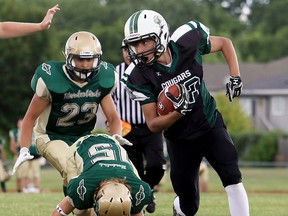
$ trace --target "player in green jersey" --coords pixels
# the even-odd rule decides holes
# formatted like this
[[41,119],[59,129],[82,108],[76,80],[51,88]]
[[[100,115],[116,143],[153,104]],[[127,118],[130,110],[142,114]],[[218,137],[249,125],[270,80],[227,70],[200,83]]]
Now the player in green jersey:
[[104,134],[98,134],[96,135],[89,135],[82,137],[73,144],[66,155],[68,178],[69,183],[66,197],[59,203],[51,215],[56,216],[67,215],[72,212],[77,215],[86,215],[109,216],[139,216],[144,215],[143,210],[152,199],[151,189],[148,183],[141,180],[138,175],[136,170],[130,161],[124,148],[120,146],[119,142],[112,137]]
[[121,122],[118,116],[111,96],[111,92],[115,87],[115,69],[113,65],[101,60],[102,51],[100,42],[94,34],[84,31],[73,33],[67,40],[64,53],[67,62],[62,62],[48,61],[41,64],[37,69],[31,81],[31,86],[35,93],[23,120],[20,142],[21,150],[13,169],[13,174],[22,162],[34,158],[30,154],[28,149],[31,142],[32,131],[34,126],[36,146],[40,154],[58,170],[64,179],[64,186],[68,184],[65,176],[66,168],[66,162],[63,155],[78,138],[91,133],[95,126],[99,105],[101,107],[110,125],[110,132],[123,143],[127,141],[117,134],[121,134]]
[[10,179],[10,177],[7,171],[6,154],[4,147],[6,142],[6,139],[4,137],[0,136],[0,186],[2,191],[5,192],[6,192],[6,183],[4,183]]
[[0,22],[0,39],[9,38],[11,38],[23,36],[36,32],[44,30],[49,29],[54,15],[56,12],[60,10],[59,6],[57,3],[55,6],[49,9],[48,10],[45,17],[43,18],[42,22],[38,23],[34,23],[16,22]]

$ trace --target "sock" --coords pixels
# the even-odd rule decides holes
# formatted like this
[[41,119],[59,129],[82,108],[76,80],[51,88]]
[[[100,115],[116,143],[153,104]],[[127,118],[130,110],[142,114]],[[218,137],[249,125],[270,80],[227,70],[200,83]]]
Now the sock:
[[175,212],[176,210],[177,215],[181,216],[185,216],[185,215],[182,211],[180,207],[180,203],[178,195],[177,197],[175,197],[173,205]]
[[228,200],[230,212],[231,216],[249,216],[249,205],[248,198],[246,192],[242,183],[237,183],[239,184],[230,185],[226,187],[225,188],[226,191],[228,196]]
[[1,188],[3,192],[6,192],[6,185],[4,181],[2,181],[1,184]]

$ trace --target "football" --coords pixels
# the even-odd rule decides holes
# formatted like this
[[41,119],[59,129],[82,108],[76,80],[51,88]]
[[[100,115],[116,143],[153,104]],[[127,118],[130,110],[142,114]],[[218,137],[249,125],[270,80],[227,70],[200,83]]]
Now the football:
[[165,89],[164,89],[159,93],[157,101],[157,111],[158,115],[166,115],[169,113],[174,111],[175,110],[173,105],[171,101],[166,97],[165,91],[169,91],[174,97],[178,98],[179,96],[179,89],[178,85],[175,84],[170,86]]

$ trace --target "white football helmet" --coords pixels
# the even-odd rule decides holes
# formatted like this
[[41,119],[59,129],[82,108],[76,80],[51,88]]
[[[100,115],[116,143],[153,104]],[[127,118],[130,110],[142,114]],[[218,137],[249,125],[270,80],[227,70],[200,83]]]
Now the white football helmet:
[[[152,10],[140,10],[131,15],[127,21],[125,25],[124,30],[125,37],[124,42],[128,47],[129,57],[133,60],[134,64],[140,61],[147,64],[151,63],[158,59],[167,48],[168,43],[170,38],[168,25],[164,18],[158,13]],[[135,47],[133,44],[148,38],[155,41],[155,47],[143,53],[137,53]],[[152,53],[156,54],[151,61],[147,62],[147,55]]]
[[96,196],[95,200],[94,209],[96,213],[97,216],[128,216],[130,215],[131,205],[131,196],[130,191],[124,184],[112,181],[109,181],[103,185],[99,190]]
[[[89,32],[84,31],[80,31],[73,34],[69,37],[67,41],[65,46],[65,50],[64,54],[66,59],[66,66],[68,70],[68,74],[69,73],[74,75],[81,80],[85,81],[89,81],[98,71],[100,66],[102,52],[101,48],[101,45],[99,41],[95,35]],[[78,68],[75,66],[74,57],[85,58],[94,58],[93,67],[89,69],[82,69]]]

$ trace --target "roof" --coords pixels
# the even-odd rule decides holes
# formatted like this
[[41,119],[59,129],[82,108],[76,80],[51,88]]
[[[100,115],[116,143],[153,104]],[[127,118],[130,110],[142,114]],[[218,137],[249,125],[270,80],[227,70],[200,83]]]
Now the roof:
[[[285,57],[276,61],[265,63],[239,63],[242,81],[243,81],[245,91],[260,90],[268,90],[281,91],[288,92],[288,57]],[[204,79],[208,89],[212,91],[221,91],[225,90],[225,85],[229,78],[228,64],[204,64]]]

